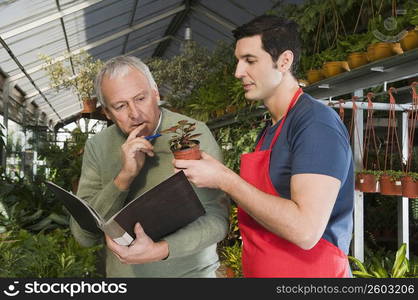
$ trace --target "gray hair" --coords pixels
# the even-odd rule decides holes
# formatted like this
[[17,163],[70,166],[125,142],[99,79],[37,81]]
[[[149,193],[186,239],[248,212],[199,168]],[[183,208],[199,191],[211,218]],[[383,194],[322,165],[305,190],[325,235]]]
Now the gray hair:
[[106,62],[98,73],[95,79],[95,87],[96,95],[99,101],[103,107],[106,107],[106,103],[101,89],[102,81],[105,75],[111,78],[120,77],[126,75],[131,68],[136,69],[145,75],[152,89],[158,91],[158,87],[147,65],[138,58],[133,56],[118,56],[111,59]]

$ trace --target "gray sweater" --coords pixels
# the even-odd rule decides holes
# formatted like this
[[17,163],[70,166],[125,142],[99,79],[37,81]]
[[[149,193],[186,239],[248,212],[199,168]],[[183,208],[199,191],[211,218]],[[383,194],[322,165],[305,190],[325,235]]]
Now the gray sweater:
[[[162,261],[144,264],[130,265],[120,263],[111,251],[106,248],[106,271],[107,277],[213,277],[220,261],[216,252],[216,244],[226,236],[228,228],[228,212],[229,202],[226,195],[217,190],[201,188],[194,188],[206,211],[205,215],[181,229],[163,238],[169,245],[169,257]],[[112,125],[88,140],[85,147],[81,176],[77,195],[91,204],[106,220],[136,197],[147,191],[167,178],[174,173],[172,162],[173,157],[168,144],[170,134],[164,134],[153,141],[155,157],[146,157],[145,165],[131,185],[129,191],[121,191],[114,185],[113,180],[121,170],[121,145],[126,141],[126,135],[121,132],[118,127]],[[201,149],[218,159],[222,159],[220,149],[210,131],[205,124],[162,108],[162,118],[159,130],[173,126],[180,120],[185,119],[197,123],[196,133],[203,133],[199,138]],[[80,228],[72,218],[70,224],[73,235],[82,246],[90,246],[104,242],[103,235],[95,235]]]

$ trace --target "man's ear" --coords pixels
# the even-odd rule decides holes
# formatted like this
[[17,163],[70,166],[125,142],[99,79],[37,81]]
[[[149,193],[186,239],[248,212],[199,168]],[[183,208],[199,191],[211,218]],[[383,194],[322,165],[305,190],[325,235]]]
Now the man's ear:
[[280,72],[285,72],[290,71],[293,63],[294,57],[293,52],[290,50],[285,50],[279,57],[277,61],[277,67]]
[[157,102],[158,104],[160,100],[160,97],[158,89],[152,89],[152,91],[153,95]]

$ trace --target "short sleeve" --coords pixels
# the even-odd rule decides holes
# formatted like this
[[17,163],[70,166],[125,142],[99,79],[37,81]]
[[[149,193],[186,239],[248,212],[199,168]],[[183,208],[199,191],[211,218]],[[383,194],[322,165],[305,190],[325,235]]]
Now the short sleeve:
[[293,136],[290,147],[292,155],[291,160],[291,169],[292,175],[307,173],[321,174],[331,176],[338,179],[342,182],[344,182],[348,173],[352,157],[351,150],[348,140],[344,132],[339,128],[335,128],[323,122],[316,121],[301,129]]

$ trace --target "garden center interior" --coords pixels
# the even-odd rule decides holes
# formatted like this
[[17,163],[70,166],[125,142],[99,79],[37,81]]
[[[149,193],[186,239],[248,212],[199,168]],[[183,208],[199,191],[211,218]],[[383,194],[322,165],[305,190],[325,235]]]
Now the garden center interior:
[[[241,154],[252,151],[255,141],[269,114],[261,102],[252,102],[245,99],[241,83],[234,76],[236,63],[232,30],[258,16],[267,13],[292,19],[298,24],[302,46],[301,58],[295,75],[303,90],[337,112],[348,130],[355,164],[356,182],[354,198],[353,233],[349,256],[352,271],[364,268],[364,272],[353,273],[357,277],[418,277],[418,130],[418,23],[418,3],[413,0],[187,0],[2,0],[0,7],[0,277],[100,277],[104,274],[99,262],[101,249],[97,247],[83,248],[70,236],[68,214],[41,182],[49,180],[75,193],[80,175],[84,145],[87,139],[111,125],[95,95],[93,83],[98,70],[105,61],[119,55],[130,55],[138,57],[148,64],[159,88],[161,106],[206,123],[222,149],[225,165],[239,173]],[[229,233],[217,246],[222,268],[218,276],[242,277],[240,232],[237,223],[237,207],[232,204]],[[388,189],[382,186],[386,176],[393,187]],[[68,242],[66,253],[60,254],[63,241]],[[405,268],[400,272],[393,272],[396,264]],[[374,181],[366,187],[371,175]],[[405,189],[410,183],[412,191]]]

